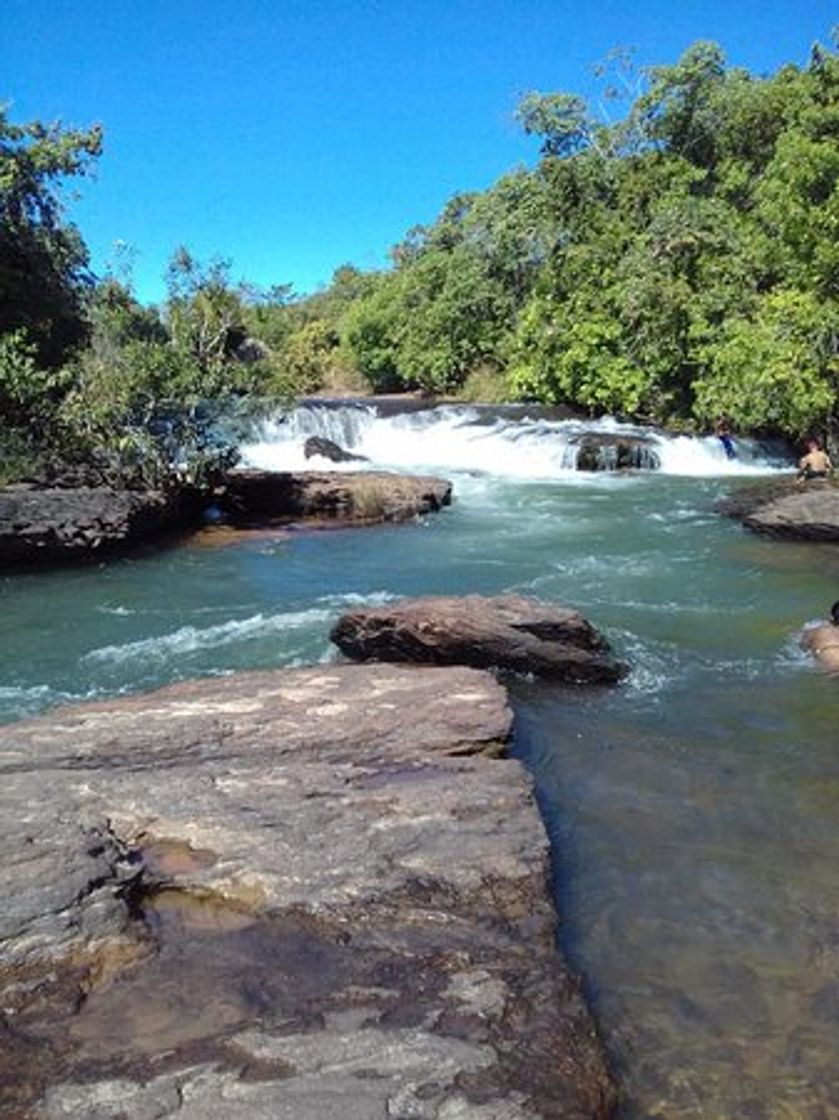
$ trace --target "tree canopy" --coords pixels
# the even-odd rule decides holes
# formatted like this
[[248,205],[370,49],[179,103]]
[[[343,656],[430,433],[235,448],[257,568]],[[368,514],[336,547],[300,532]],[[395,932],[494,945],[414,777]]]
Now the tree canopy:
[[167,274],[167,297],[158,309],[139,305],[128,276],[92,277],[84,243],[62,208],[64,182],[88,174],[102,148],[102,130],[14,123],[0,110],[0,443],[39,444],[50,438],[89,454],[127,447],[145,455],[156,415],[193,412],[199,401],[245,395],[354,390],[419,390],[471,398],[528,399],[703,429],[724,413],[741,431],[839,434],[839,56],[818,43],[806,68],[787,64],[767,77],[729,66],[719,45],[699,41],[672,64],[638,69],[627,51],[614,51],[599,70],[603,87],[595,107],[571,91],[526,94],[517,119],[541,147],[534,166],[510,171],[485,191],[458,192],[434,222],[410,229],[392,251],[392,267],[371,273],[343,264],[324,289],[302,299],[284,282],[263,291],[233,278],[226,260],[198,261],[184,246],[175,250]]
[[11,123],[4,108],[0,107],[0,335],[24,329],[41,365],[57,366],[85,339],[88,327],[85,303],[92,281],[87,250],[76,227],[65,221],[61,187],[65,179],[87,174],[102,148],[102,131],[97,125],[87,130],[66,129],[57,123],[46,125],[36,121],[20,125]]

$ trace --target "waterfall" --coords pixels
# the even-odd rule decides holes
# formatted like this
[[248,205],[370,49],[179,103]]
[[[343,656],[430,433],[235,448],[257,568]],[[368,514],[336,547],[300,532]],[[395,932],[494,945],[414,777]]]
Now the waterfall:
[[245,465],[278,470],[326,469],[363,470],[365,463],[336,464],[316,456],[306,461],[302,449],[309,436],[321,436],[366,459],[368,468],[434,472],[465,472],[533,480],[581,478],[589,474],[657,471],[664,474],[694,476],[751,475],[791,468],[791,460],[780,451],[746,438],[736,440],[737,459],[728,459],[717,437],[676,435],[604,417],[596,420],[560,419],[540,407],[451,405],[419,408],[384,414],[369,402],[309,402],[261,422],[241,448]]

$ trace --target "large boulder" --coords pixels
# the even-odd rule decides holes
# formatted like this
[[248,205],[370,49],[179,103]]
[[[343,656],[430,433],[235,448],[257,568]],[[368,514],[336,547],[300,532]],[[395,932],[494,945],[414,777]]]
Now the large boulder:
[[229,473],[219,503],[226,517],[235,524],[247,524],[288,521],[302,518],[373,522],[402,521],[440,509],[451,502],[452,485],[449,481],[427,477],[405,476],[381,472],[275,472],[252,469],[237,469]]
[[569,445],[576,449],[575,466],[578,471],[655,470],[660,469],[660,457],[652,437],[641,435],[632,435],[596,432],[583,434],[569,439]]
[[829,480],[798,481],[786,479],[747,488],[733,495],[719,506],[720,511],[740,519],[746,527],[755,532],[778,538],[831,542],[839,541],[839,489]]
[[331,631],[331,640],[351,659],[463,665],[501,668],[580,683],[616,682],[625,674],[625,667],[610,655],[608,642],[576,611],[518,595],[487,597],[472,595],[464,597],[427,597],[349,611],[342,615]]
[[334,462],[367,461],[367,457],[349,452],[330,439],[319,436],[312,436],[306,439],[304,446],[304,458],[321,457]]
[[120,552],[176,528],[197,513],[186,495],[155,490],[133,490],[105,486],[47,487],[19,484],[0,489],[0,567],[22,567],[83,559]]
[[606,1120],[615,1104],[604,1060],[578,986],[556,951],[554,910],[548,894],[548,847],[527,776],[516,760],[494,758],[511,730],[505,692],[489,675],[470,669],[330,665],[177,684],[148,695],[80,706],[0,729],[0,991],[0,1113],[11,1118],[125,1120],[295,1120],[471,1117],[475,1120]]

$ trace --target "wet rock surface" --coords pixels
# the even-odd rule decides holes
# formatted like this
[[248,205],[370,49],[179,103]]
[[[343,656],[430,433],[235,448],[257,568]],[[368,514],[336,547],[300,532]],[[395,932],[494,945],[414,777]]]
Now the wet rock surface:
[[579,437],[570,439],[570,445],[576,447],[576,469],[582,471],[648,470],[658,470],[660,466],[660,457],[652,437],[619,435],[607,433],[587,433]]
[[327,438],[319,436],[312,436],[306,439],[304,446],[304,457],[308,459],[314,457],[322,457],[334,462],[366,461],[367,457],[349,452],[333,441]]
[[452,485],[448,481],[434,478],[396,475],[383,472],[273,472],[251,469],[230,471],[219,504],[231,523],[247,525],[267,521],[287,521],[302,518],[338,519],[362,522],[404,521],[425,513],[437,511],[451,502]]
[[210,505],[232,527],[253,527],[313,520],[366,524],[404,521],[440,509],[451,502],[452,484],[440,479],[395,475],[382,472],[334,473],[233,470],[211,494],[187,485],[165,491],[101,485],[79,473],[58,477],[52,482],[19,483],[0,490],[0,571],[76,562],[122,554],[168,534],[185,533],[200,525],[203,511]]
[[742,489],[718,505],[719,512],[740,519],[746,527],[755,532],[779,538],[832,542],[839,541],[839,488],[831,480],[813,480],[801,483],[792,478]]
[[40,486],[21,484],[0,489],[0,567],[22,567],[76,560],[123,551],[173,530],[197,515],[190,495],[151,490],[120,489],[107,486]]
[[331,631],[330,638],[347,656],[360,660],[467,665],[498,668],[581,683],[613,683],[626,674],[625,666],[610,655],[608,643],[579,612],[518,595],[500,596],[428,597],[358,609],[343,614]]
[[339,665],[246,674],[171,686],[152,694],[65,709],[0,730],[2,849],[0,1111],[7,1120],[90,1120],[314,1118],[520,1120],[611,1116],[613,1097],[600,1049],[578,987],[554,949],[555,919],[547,888],[547,844],[526,776],[516,761],[496,758],[512,724],[504,690],[488,675],[472,669]]

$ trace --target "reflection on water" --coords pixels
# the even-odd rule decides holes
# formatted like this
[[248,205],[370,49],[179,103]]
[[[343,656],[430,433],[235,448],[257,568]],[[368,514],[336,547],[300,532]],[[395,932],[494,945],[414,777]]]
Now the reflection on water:
[[[796,644],[796,631],[839,597],[839,548],[762,541],[714,514],[714,501],[731,482],[711,477],[547,477],[544,465],[558,456],[550,429],[517,440],[487,427],[478,441],[493,469],[483,473],[444,469],[455,482],[455,504],[435,517],[407,526],[266,540],[255,536],[219,549],[189,548],[91,570],[0,581],[0,718],[13,719],[72,697],[118,693],[188,676],[321,660],[333,656],[326,637],[331,622],[349,605],[415,594],[523,591],[577,607],[607,633],[633,671],[624,686],[603,693],[516,682],[517,751],[533,770],[557,855],[556,880],[564,943],[584,975],[624,1088],[626,1120],[835,1120],[839,1115],[839,1067],[834,1060],[839,1011],[839,761],[835,730],[839,684],[820,675]],[[444,464],[419,426],[387,432],[392,447],[426,465]],[[222,1031],[240,1015],[240,988],[218,973],[218,1004],[207,1007]],[[437,440],[450,464],[467,456],[452,418]],[[224,932],[228,945],[266,950],[257,929]],[[150,1020],[162,1031],[179,997],[168,986]],[[502,434],[516,468],[503,475]],[[161,910],[161,921],[184,923],[190,916]],[[198,858],[170,850],[161,859]]]
[[[584,973],[625,1091],[627,1120],[656,1117],[678,1120],[715,1117],[826,1118],[839,1116],[839,1070],[834,1059],[839,1018],[839,829],[839,755],[832,743],[837,698],[829,681],[799,678],[715,688],[706,684],[667,705],[634,703],[606,694],[594,698],[519,684],[517,750],[534,770],[557,854],[556,879],[559,909],[571,918],[563,938]],[[803,738],[802,710],[809,712],[809,742]]]

